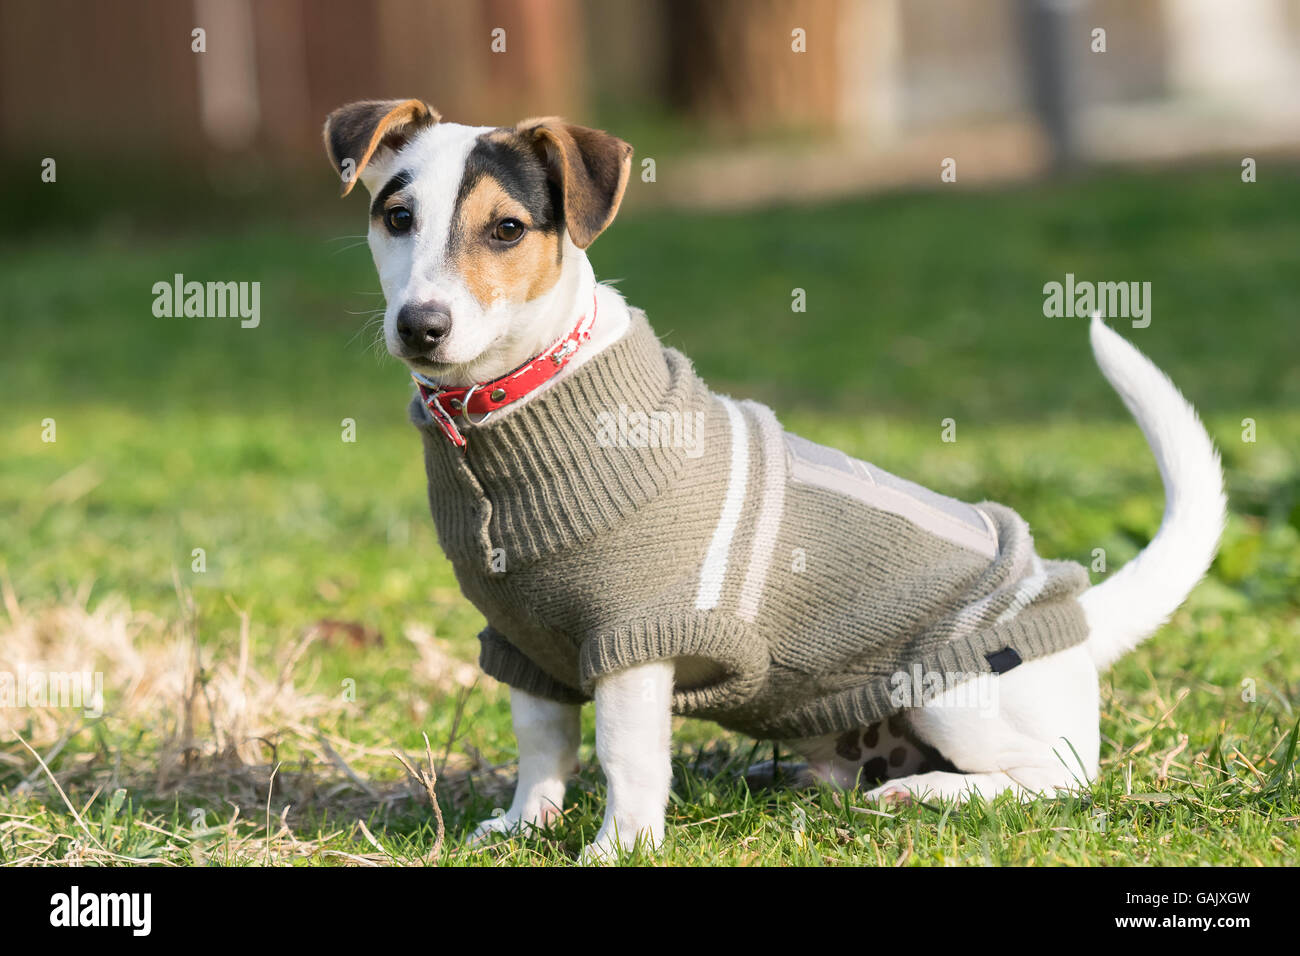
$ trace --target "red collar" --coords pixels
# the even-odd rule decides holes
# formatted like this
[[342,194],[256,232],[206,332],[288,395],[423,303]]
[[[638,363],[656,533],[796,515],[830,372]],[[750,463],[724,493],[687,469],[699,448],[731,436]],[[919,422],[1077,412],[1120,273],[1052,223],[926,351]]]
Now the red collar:
[[533,359],[495,380],[477,383],[468,387],[442,387],[416,374],[412,375],[425,405],[448,439],[457,447],[464,448],[467,442],[453,420],[463,414],[483,415],[476,421],[466,418],[473,425],[481,424],[494,412],[528,395],[556,375],[569,361],[578,348],[589,339],[596,317],[596,296],[594,291],[591,314],[581,317],[568,335],[561,338]]

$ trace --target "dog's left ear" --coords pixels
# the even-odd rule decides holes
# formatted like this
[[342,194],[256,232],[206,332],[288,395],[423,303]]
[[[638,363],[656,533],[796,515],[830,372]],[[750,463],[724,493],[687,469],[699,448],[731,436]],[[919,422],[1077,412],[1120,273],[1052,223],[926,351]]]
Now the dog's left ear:
[[629,179],[633,149],[630,144],[606,132],[567,123],[556,117],[524,120],[516,128],[517,132],[531,143],[545,162],[553,179],[560,186],[567,230],[575,245],[585,250],[612,221],[618,210]]
[[430,105],[418,99],[402,100],[362,101],[349,104],[334,111],[327,118],[323,133],[325,148],[330,160],[343,182],[342,196],[348,195],[365,167],[380,148],[400,149],[419,129],[438,123],[441,117]]

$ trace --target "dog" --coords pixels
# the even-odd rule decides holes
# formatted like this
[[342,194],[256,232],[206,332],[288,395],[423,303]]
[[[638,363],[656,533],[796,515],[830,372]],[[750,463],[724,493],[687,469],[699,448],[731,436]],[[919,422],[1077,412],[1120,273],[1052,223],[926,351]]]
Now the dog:
[[[808,778],[847,788],[862,785],[875,801],[1049,796],[1086,785],[1099,769],[1099,673],[1162,626],[1205,572],[1217,551],[1227,509],[1219,456],[1194,410],[1162,372],[1094,315],[1089,334],[1096,361],[1149,439],[1168,499],[1160,531],[1138,557],[1094,587],[1078,564],[1040,560],[1021,519],[1002,505],[960,503],[783,431],[766,407],[708,393],[681,354],[658,345],[642,314],[596,277],[584,251],[615,219],[628,181],[633,149],[615,136],[549,116],[502,128],[446,124],[428,103],[413,99],[355,102],[329,114],[323,140],[346,196],[360,180],[370,194],[368,241],[386,300],[383,339],[416,381],[411,417],[423,435],[431,510],[463,590],[487,618],[481,664],[510,687],[520,770],[512,804],[470,833],[471,840],[545,827],[557,817],[578,758],[580,704],[595,699],[597,755],[609,785],[603,824],[581,858],[601,861],[638,845],[661,845],[671,784],[670,715],[685,712],[783,742],[807,761]],[[819,567],[812,576],[785,562],[787,548]]]

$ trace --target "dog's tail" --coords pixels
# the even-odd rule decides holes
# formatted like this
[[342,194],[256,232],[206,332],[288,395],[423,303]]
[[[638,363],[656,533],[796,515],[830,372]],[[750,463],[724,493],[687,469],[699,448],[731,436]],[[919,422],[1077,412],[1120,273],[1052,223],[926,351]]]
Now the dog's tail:
[[1166,504],[1160,528],[1148,547],[1110,578],[1086,591],[1080,598],[1089,628],[1088,649],[1100,671],[1142,642],[1168,620],[1209,567],[1216,553],[1227,514],[1220,458],[1197,415],[1168,377],[1128,342],[1094,314],[1090,330],[1091,343],[1099,367],[1134,416],[1155,455],[1165,490]]

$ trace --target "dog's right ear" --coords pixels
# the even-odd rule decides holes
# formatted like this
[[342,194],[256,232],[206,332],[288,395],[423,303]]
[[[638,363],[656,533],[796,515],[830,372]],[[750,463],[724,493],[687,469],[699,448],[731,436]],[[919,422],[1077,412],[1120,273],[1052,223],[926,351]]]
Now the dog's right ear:
[[325,123],[323,135],[327,155],[342,181],[342,196],[348,195],[363,170],[380,148],[399,149],[420,129],[438,123],[441,117],[430,105],[419,99],[404,100],[362,101],[351,103],[330,113]]

